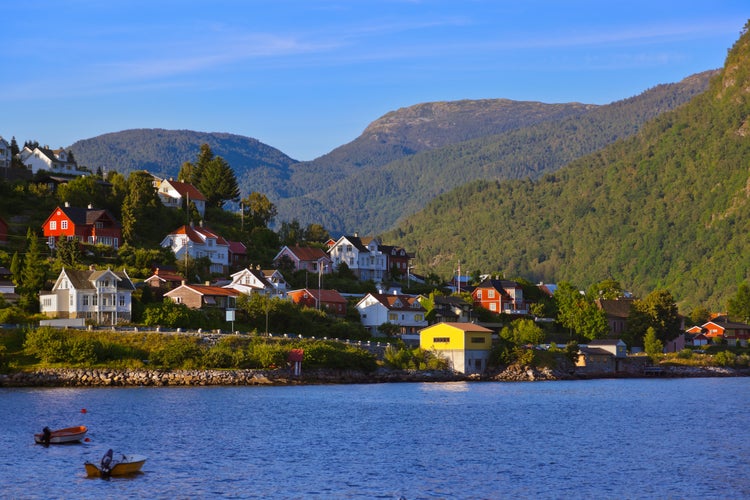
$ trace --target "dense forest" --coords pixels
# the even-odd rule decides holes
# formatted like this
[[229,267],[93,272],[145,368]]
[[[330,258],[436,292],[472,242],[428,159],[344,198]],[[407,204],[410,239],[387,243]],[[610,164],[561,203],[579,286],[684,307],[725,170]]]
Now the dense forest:
[[746,29],[727,56],[725,67],[711,80],[709,90],[674,111],[663,114],[647,124],[638,134],[577,160],[557,172],[545,174],[537,180],[495,181],[480,180],[463,186],[434,200],[421,212],[404,220],[398,229],[384,235],[387,240],[416,252],[417,270],[450,274],[460,260],[463,267],[542,281],[570,281],[582,286],[607,278],[618,280],[633,292],[643,294],[658,288],[669,288],[684,309],[703,304],[720,311],[740,283],[750,278],[750,250],[747,236],[750,225],[750,101],[750,37]]

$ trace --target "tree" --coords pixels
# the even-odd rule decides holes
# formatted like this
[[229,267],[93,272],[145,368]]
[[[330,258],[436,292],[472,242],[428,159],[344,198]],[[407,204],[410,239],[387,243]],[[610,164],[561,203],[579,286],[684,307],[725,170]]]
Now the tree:
[[69,202],[71,206],[85,207],[90,204],[97,208],[103,207],[108,194],[102,185],[95,176],[85,175],[74,178],[66,183],[60,185],[57,189],[57,198],[62,203]]
[[394,338],[400,332],[401,328],[399,325],[389,322],[385,322],[378,327],[378,331],[383,334],[388,338]]
[[227,162],[222,157],[215,157],[206,167],[201,173],[200,183],[196,186],[203,193],[206,198],[207,205],[221,207],[228,201],[238,201],[240,193],[237,181],[234,172]]
[[612,279],[609,279],[593,284],[587,291],[586,295],[592,300],[599,299],[616,299],[624,297],[624,292],[619,281]]
[[20,297],[19,301],[19,305],[26,310],[30,312],[34,312],[38,311],[39,303],[39,293],[43,288],[46,281],[47,267],[47,263],[42,251],[42,247],[36,234],[28,227],[26,239],[26,253],[22,263],[19,293]]
[[195,164],[188,162],[183,163],[177,177],[180,181],[190,183],[197,187],[199,184],[203,171],[208,164],[214,159],[214,155],[209,145],[205,143],[201,145],[197,160]]
[[592,340],[603,337],[609,330],[609,325],[606,318],[606,313],[598,308],[599,307],[569,283],[561,282],[555,292],[554,297],[558,312],[558,322],[564,327],[569,329],[578,336]]
[[710,318],[710,311],[704,307],[700,306],[693,309],[690,314],[690,320],[693,325],[701,325],[707,322]]
[[739,285],[737,293],[727,300],[727,310],[729,315],[746,323],[750,320],[750,286],[744,282]]
[[663,345],[661,341],[657,337],[656,331],[653,327],[649,327],[646,332],[644,336],[644,349],[646,353],[652,360],[656,361],[663,353]]
[[630,341],[629,345],[639,345],[650,327],[654,329],[657,338],[663,343],[673,339],[680,333],[680,319],[677,306],[670,292],[666,290],[656,290],[643,299],[634,301],[627,321],[628,327],[627,335]]
[[18,287],[20,283],[22,264],[22,259],[18,252],[14,252],[11,262],[10,269],[11,274],[13,283]]
[[56,256],[62,267],[73,268],[80,264],[82,255],[81,254],[79,241],[74,238],[69,240],[66,236],[62,236],[57,239],[56,246]]
[[312,223],[307,226],[304,232],[304,240],[308,242],[313,242],[324,243],[331,238],[328,232],[321,224]]
[[250,227],[268,227],[269,223],[277,216],[277,208],[264,194],[257,192],[251,192],[249,195],[241,200],[243,215],[249,218]]
[[154,244],[165,232],[164,222],[160,216],[165,208],[159,199],[156,191],[153,187],[151,175],[144,171],[134,171],[129,175],[126,195],[123,202],[121,222],[124,240],[135,246],[142,246],[146,244]]
[[278,233],[282,245],[291,246],[296,245],[303,241],[304,241],[304,234],[299,222],[296,219],[290,222],[283,221]]
[[500,337],[518,346],[530,344],[535,345],[542,343],[545,338],[544,332],[533,320],[527,319],[518,319],[511,322],[511,324],[503,328],[500,333]]

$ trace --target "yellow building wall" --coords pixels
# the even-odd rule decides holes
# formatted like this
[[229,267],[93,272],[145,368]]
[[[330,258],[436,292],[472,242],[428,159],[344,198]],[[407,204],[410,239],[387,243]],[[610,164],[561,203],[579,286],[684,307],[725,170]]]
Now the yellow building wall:
[[[464,332],[445,324],[437,324],[422,330],[420,337],[420,348],[427,350],[463,350],[465,345],[464,340]],[[435,342],[435,338],[448,338],[449,342]]]

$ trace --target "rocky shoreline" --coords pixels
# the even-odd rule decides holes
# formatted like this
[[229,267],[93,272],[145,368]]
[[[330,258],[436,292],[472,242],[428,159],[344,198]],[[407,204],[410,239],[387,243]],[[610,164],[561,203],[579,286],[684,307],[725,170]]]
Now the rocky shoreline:
[[[638,378],[648,376],[629,373],[610,374],[580,373],[571,373],[545,368],[510,366],[500,372],[481,376],[460,374],[449,371],[429,371],[380,369],[372,373],[349,370],[309,370],[296,377],[287,370],[124,370],[102,369],[49,369],[30,372],[19,372],[8,374],[0,374],[0,387],[127,387],[150,386],[158,387],[169,386],[267,386],[372,383],[481,381],[521,382],[528,381],[579,380],[597,378]],[[677,378],[750,376],[750,371],[721,367],[698,367],[666,366],[660,373],[648,375]]]

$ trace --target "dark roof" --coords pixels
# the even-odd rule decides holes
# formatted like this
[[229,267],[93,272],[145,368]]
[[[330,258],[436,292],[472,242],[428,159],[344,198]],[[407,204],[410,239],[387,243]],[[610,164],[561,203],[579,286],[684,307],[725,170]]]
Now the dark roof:
[[93,282],[107,272],[111,272],[119,279],[116,284],[118,289],[129,290],[135,290],[134,286],[132,282],[125,272],[112,271],[111,269],[103,270],[86,270],[64,269],[62,271],[68,278],[73,286],[78,290],[89,289],[95,289]]
[[59,208],[75,225],[94,225],[94,223],[103,219],[109,219],[115,226],[120,224],[108,210],[104,209],[85,208],[64,206]]
[[602,310],[609,316],[620,318],[627,319],[630,314],[632,305],[635,299],[627,298],[621,298],[617,299],[596,299],[595,301],[598,307]]

